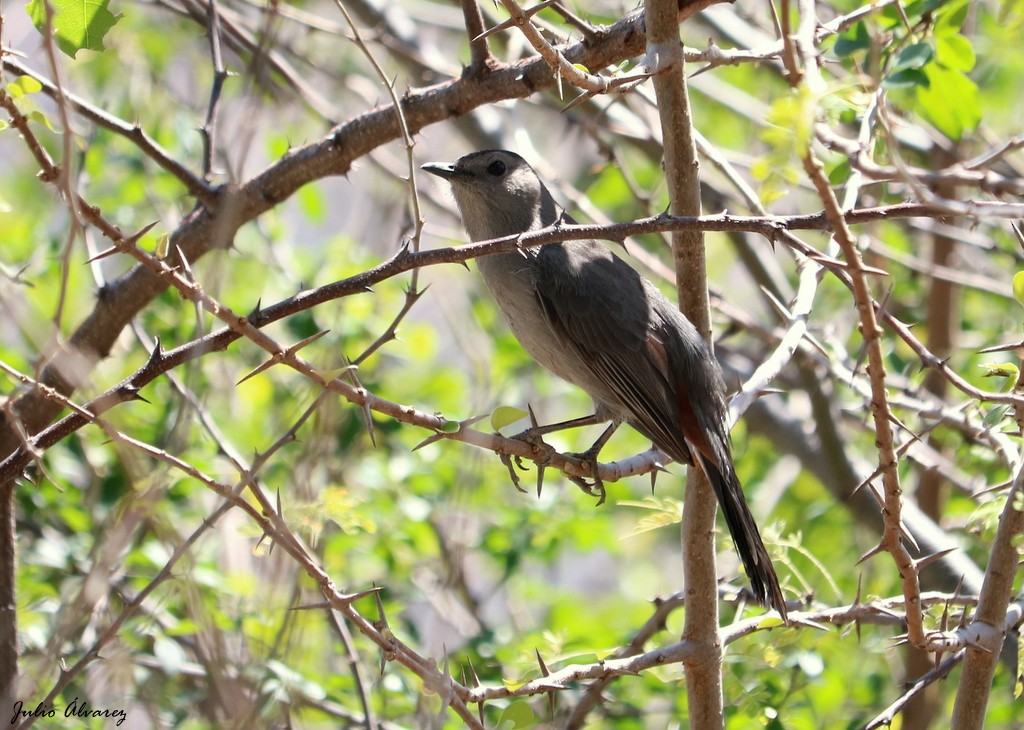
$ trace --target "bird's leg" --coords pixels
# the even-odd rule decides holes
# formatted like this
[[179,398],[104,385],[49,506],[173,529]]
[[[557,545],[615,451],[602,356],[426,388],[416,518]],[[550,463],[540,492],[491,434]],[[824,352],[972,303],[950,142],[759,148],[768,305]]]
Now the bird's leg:
[[528,406],[532,426],[511,437],[529,444],[533,447],[537,455],[534,459],[538,465],[543,466],[550,462],[550,457],[554,453],[554,449],[543,441],[543,436],[555,432],[600,423],[606,420],[600,417],[597,413],[587,416],[544,426],[538,425],[533,409]]
[[602,423],[608,420],[597,413],[591,415],[547,425],[541,426],[536,423],[536,419],[531,408],[529,408],[532,426],[511,437],[534,444],[539,437],[560,431]]
[[[515,457],[515,467],[513,464],[513,457],[505,453],[500,453],[499,455],[502,463],[507,467],[512,482],[515,488],[519,491],[524,493],[527,491],[521,487],[521,481],[515,470],[516,465],[520,469],[525,471],[526,468],[518,457]],[[541,471],[544,469],[541,466]]]
[[618,421],[612,421],[593,444],[585,452],[569,454],[591,468],[593,475],[593,480],[592,484],[581,478],[568,475],[566,476],[589,495],[598,497],[598,507],[605,502],[606,492],[603,482],[598,473],[598,457],[600,452],[620,425]]
[[612,421],[593,444],[586,451],[577,453],[571,455],[585,462],[591,462],[596,463],[600,452],[620,425],[619,421]]

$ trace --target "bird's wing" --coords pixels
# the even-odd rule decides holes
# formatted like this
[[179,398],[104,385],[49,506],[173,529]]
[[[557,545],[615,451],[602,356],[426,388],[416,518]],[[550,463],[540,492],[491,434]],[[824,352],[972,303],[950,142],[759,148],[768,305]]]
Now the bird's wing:
[[652,301],[639,274],[627,264],[595,241],[583,241],[543,247],[537,254],[538,272],[537,295],[550,326],[576,353],[595,380],[604,386],[605,393],[590,392],[597,404],[613,413],[629,413],[626,420],[676,460],[690,464],[691,460],[680,426],[679,405],[690,405],[685,398],[681,399],[664,346],[656,332],[665,328],[656,301]]

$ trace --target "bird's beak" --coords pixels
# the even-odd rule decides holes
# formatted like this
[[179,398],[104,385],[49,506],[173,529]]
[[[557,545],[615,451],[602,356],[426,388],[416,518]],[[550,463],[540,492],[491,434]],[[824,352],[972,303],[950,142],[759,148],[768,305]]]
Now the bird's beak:
[[458,169],[451,163],[432,162],[420,166],[424,171],[450,181],[455,181],[468,177],[467,173]]

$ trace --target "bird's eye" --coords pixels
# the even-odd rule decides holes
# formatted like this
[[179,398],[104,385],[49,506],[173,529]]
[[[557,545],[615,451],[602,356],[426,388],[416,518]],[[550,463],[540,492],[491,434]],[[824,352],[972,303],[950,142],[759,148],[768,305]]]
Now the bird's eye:
[[487,172],[495,177],[503,175],[506,171],[506,166],[504,162],[500,160],[494,160],[487,168]]

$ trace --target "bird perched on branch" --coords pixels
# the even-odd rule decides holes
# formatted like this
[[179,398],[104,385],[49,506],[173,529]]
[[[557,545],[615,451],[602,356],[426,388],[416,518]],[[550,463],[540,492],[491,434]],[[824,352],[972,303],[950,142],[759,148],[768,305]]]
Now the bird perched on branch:
[[[777,576],[737,478],[731,454],[724,383],[718,363],[693,324],[648,281],[606,247],[593,240],[571,241],[479,257],[476,264],[516,337],[530,355],[551,372],[585,390],[595,402],[595,419],[612,424],[592,450],[594,456],[619,423],[628,423],[676,461],[700,467],[711,482],[758,602],[770,605],[786,619],[786,605]],[[470,239],[482,241],[538,230],[560,222],[573,223],[527,162],[513,152],[488,149],[466,155],[453,164],[429,163],[423,169],[448,181]]]

